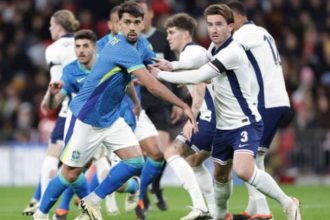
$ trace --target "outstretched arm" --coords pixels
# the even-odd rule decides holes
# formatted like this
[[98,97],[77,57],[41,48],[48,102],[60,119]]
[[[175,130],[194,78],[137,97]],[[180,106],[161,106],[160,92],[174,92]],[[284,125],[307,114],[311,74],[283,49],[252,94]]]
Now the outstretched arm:
[[[142,82],[149,92],[156,96],[161,98],[166,101],[183,109],[184,113],[189,120],[191,121],[194,126],[194,131],[197,131],[197,127],[195,118],[192,111],[189,107],[189,106],[176,96],[165,86],[161,83],[154,77],[150,74],[149,74],[145,68],[141,68],[132,72],[138,79],[138,80]],[[190,135],[189,137],[186,138],[190,138]]]

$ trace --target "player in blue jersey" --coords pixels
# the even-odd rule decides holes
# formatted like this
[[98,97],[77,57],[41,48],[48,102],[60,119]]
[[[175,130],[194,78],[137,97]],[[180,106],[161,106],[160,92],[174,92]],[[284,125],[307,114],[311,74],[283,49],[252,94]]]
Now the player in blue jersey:
[[70,185],[77,191],[86,184],[81,173],[84,165],[93,155],[101,143],[110,151],[114,152],[123,160],[112,168],[107,176],[95,190],[81,200],[81,208],[90,219],[102,219],[100,208],[100,203],[105,196],[113,192],[131,177],[140,173],[144,163],[144,159],[135,136],[130,128],[120,116],[118,111],[122,100],[125,94],[125,90],[131,79],[131,73],[155,95],[183,109],[184,113],[192,122],[196,129],[196,122],[189,106],[173,94],[162,84],[149,74],[141,60],[140,55],[134,46],[140,31],[143,20],[143,11],[133,2],[126,2],[121,5],[119,13],[122,35],[115,36],[101,52],[91,72],[77,95],[71,102],[67,127],[65,139],[65,148],[61,156],[63,167],[56,177],[52,179],[47,188],[41,203],[41,207],[34,215],[34,220],[48,219],[48,212],[65,188]]
[[[142,110],[140,116],[137,121],[137,127],[134,132],[139,142],[142,149],[147,155],[147,159],[141,175],[141,185],[139,199],[139,205],[136,209],[137,219],[144,219],[145,217],[143,212],[144,210],[144,206],[142,198],[146,191],[148,186],[161,172],[163,167],[164,161],[162,152],[159,145],[158,137],[158,133],[156,128],[150,119],[149,119],[144,110]],[[98,51],[101,51],[108,41],[110,41],[119,32],[118,23],[119,19],[118,14],[118,6],[111,10],[110,15],[110,20],[108,24],[110,29],[111,29],[111,33],[101,38],[97,43]],[[155,57],[155,53],[152,51],[150,43],[143,37],[138,36],[135,46],[139,53],[144,64],[147,65],[151,63],[153,58]],[[121,104],[121,110],[127,108],[127,112],[131,111],[132,106],[132,102],[126,95]],[[136,206],[136,203],[133,203],[132,196],[128,194],[125,203],[125,210],[129,211]],[[139,97],[141,97],[140,92],[141,88],[140,84],[135,87]]]

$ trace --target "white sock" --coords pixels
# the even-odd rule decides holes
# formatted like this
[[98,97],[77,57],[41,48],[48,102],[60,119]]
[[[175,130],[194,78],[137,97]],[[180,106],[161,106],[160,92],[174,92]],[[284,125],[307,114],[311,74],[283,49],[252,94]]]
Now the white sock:
[[223,183],[215,181],[214,192],[215,190],[215,196],[216,210],[216,214],[215,219],[224,219],[225,216],[228,211],[228,202],[233,190],[233,180],[230,180],[229,182]]
[[[264,194],[263,194],[254,188],[254,187],[251,186],[246,188],[248,188],[249,195],[252,197],[254,204],[255,202],[256,209],[256,213],[254,214],[270,214],[271,212],[268,205],[267,200]],[[264,160],[266,153],[266,151],[258,151],[256,157],[256,165],[259,169],[264,171],[265,169]]]
[[214,190],[213,177],[204,165],[205,164],[201,164],[201,165],[196,167],[192,167],[193,170],[195,174],[199,187],[201,190],[204,197],[207,202],[208,207],[210,212],[212,216],[215,216],[216,205],[215,204]]
[[119,208],[118,208],[116,200],[116,196],[115,192],[112,193],[106,196],[105,201],[105,206],[107,211],[111,213],[114,212],[119,212]]
[[106,157],[101,157],[103,158],[98,159],[95,163],[96,168],[97,176],[99,183],[100,183],[104,180],[106,176],[109,172],[111,168],[111,167]]
[[56,157],[47,155],[43,161],[41,169],[41,174],[40,178],[41,186],[41,195],[43,195],[51,179],[57,174],[59,159]]
[[292,203],[292,199],[286,195],[271,176],[267,173],[255,167],[254,170],[253,174],[249,181],[249,183],[262,193],[274,199],[279,202],[282,206],[283,207],[287,207]]
[[94,206],[98,206],[103,199],[100,197],[93,191],[94,192],[92,192],[85,197],[84,200],[88,202],[86,203],[92,204]]
[[193,207],[204,211],[208,210],[205,203],[200,189],[197,182],[196,177],[189,164],[181,157],[177,155],[174,155],[167,159],[167,164],[171,167],[175,174],[180,180],[184,188],[188,192],[190,196],[192,201]]

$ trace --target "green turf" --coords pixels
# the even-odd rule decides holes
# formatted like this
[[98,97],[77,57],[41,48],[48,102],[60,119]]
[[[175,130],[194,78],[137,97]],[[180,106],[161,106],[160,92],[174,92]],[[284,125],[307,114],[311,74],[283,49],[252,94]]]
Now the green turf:
[[[283,186],[283,188],[288,194],[298,196],[302,203],[302,215],[304,220],[317,220],[330,219],[330,187],[318,186]],[[33,219],[30,217],[21,216],[21,211],[29,200],[33,192],[33,188],[20,187],[14,188],[0,187],[0,220],[20,220]],[[148,220],[176,220],[188,213],[190,204],[188,195],[182,188],[166,187],[164,191],[169,206],[169,210],[165,212],[161,212],[154,205],[152,210],[148,214]],[[244,209],[247,198],[246,197],[246,191],[244,187],[239,186],[234,188],[234,193],[230,203],[230,210],[235,213],[242,211]],[[134,214],[132,213],[125,213],[123,210],[124,197],[117,193],[118,204],[123,214],[113,217],[108,217],[104,212],[104,219],[114,219],[118,220],[131,219],[135,219]],[[273,201],[270,201],[270,205],[276,220],[285,220],[285,217],[279,205]],[[78,213],[78,208],[73,207],[69,219],[73,219]]]

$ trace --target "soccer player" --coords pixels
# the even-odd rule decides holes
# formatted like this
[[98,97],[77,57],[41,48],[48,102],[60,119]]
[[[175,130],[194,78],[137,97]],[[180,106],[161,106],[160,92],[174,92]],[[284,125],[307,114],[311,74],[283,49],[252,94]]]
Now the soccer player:
[[[74,50],[74,45],[73,32],[79,28],[79,22],[75,17],[71,11],[65,10],[59,10],[53,14],[50,20],[50,25],[49,30],[52,38],[55,42],[48,46],[45,53],[46,60],[49,67],[51,81],[56,80],[61,78],[64,66],[76,59],[76,56]],[[59,156],[63,146],[63,135],[65,120],[68,109],[68,100],[66,99],[63,103],[60,111],[48,145],[47,154],[42,164],[40,180],[41,192],[40,196],[42,196],[51,178],[56,175],[59,162]],[[39,202],[35,200],[30,202],[29,207],[23,210],[23,214],[32,215],[39,206]],[[41,104],[41,109],[44,114],[48,113],[45,100],[43,100]]]
[[[234,17],[234,33],[233,38],[239,42],[243,47],[247,55],[254,73],[254,80],[257,84],[253,91],[258,100],[258,109],[262,117],[264,125],[264,130],[256,156],[256,164],[259,169],[264,170],[264,159],[279,124],[281,120],[289,109],[290,105],[288,95],[286,91],[280,57],[273,38],[265,29],[256,25],[247,19],[246,12],[243,4],[237,1],[233,1],[227,4],[232,9]],[[247,219],[273,219],[265,196],[254,188],[247,184],[249,196],[249,200],[247,208],[242,214]]]
[[[214,216],[215,210],[215,206],[213,184],[213,179],[210,173],[203,164],[203,161],[210,156],[212,142],[215,130],[215,111],[213,101],[213,92],[211,84],[200,83],[196,85],[187,85],[189,91],[192,97],[192,108],[198,123],[199,131],[193,135],[189,142],[181,134],[177,137],[172,147],[167,148],[164,153],[168,163],[188,190],[194,204],[194,210],[189,215],[181,219],[194,219],[201,214],[203,210],[195,206],[195,201],[204,202],[203,197],[199,196],[198,190],[191,188],[193,183],[197,181],[200,188],[207,202],[210,213]],[[165,23],[165,28],[167,32],[167,37],[171,50],[180,55],[178,61],[172,62],[175,63],[190,62],[194,60],[195,69],[201,66],[208,62],[207,52],[204,48],[193,43],[193,35],[197,25],[195,19],[184,13],[179,13],[167,19]],[[180,155],[186,155],[188,151],[187,147],[191,148],[190,154],[186,159],[196,175],[196,178],[192,172],[186,172],[190,170],[176,162]],[[158,67],[159,63],[151,65]],[[173,65],[170,62],[166,65]],[[194,152],[192,155],[191,149]]]
[[216,112],[216,131],[213,142],[212,155],[214,161],[215,193],[217,209],[216,212],[216,219],[222,219],[229,220],[233,218],[228,212],[228,199],[230,198],[232,190],[232,184],[231,171],[232,167],[240,178],[251,185],[255,187],[264,194],[276,200],[282,207],[286,215],[288,220],[300,220],[299,201],[295,198],[287,196],[281,189],[270,175],[256,167],[254,157],[259,146],[261,137],[263,130],[263,124],[251,91],[253,77],[253,73],[249,68],[249,62],[246,54],[241,45],[232,38],[231,34],[233,30],[234,20],[231,9],[226,4],[213,4],[206,8],[204,12],[207,22],[209,35],[213,43],[211,51],[214,59],[197,70],[181,71],[174,74],[170,72],[159,71],[158,69],[151,69],[152,73],[160,79],[175,83],[190,84],[194,84],[212,79],[214,91],[214,100]]
[[[157,140],[158,138],[158,133],[155,127],[151,121],[146,114],[144,110],[142,110],[137,120],[137,124],[136,128],[134,132],[138,140],[143,151],[146,153],[147,159],[141,175],[141,183],[139,199],[138,203],[138,207],[136,207],[136,214],[139,219],[145,219],[144,212],[143,196],[146,192],[148,186],[152,181],[156,177],[160,174],[164,166],[164,162],[163,155]],[[119,16],[118,15],[118,8],[116,7],[110,11],[110,15],[109,28],[111,29],[111,33],[101,38],[98,42],[98,51],[102,51],[102,46],[106,45],[106,42],[110,40],[120,31],[118,25]],[[154,52],[150,49],[152,48],[149,42],[143,37],[138,36],[136,44],[136,47],[145,65],[150,64],[155,56]],[[132,108],[131,102],[129,98],[125,97],[122,103],[121,108],[126,104],[126,108]],[[130,211],[133,203],[128,201],[133,199],[128,197],[125,203],[125,207],[126,211]],[[141,86],[137,84],[136,89],[140,97]]]
[[126,85],[131,81],[131,73],[154,94],[180,107],[196,127],[196,122],[190,108],[147,72],[142,62],[139,54],[134,45],[137,39],[143,20],[143,12],[136,3],[126,2],[121,5],[119,13],[122,35],[116,35],[101,52],[91,72],[86,79],[84,84],[77,95],[70,104],[68,123],[65,140],[65,148],[61,156],[63,167],[56,177],[51,180],[42,199],[40,207],[34,216],[34,220],[48,219],[48,213],[50,209],[67,186],[71,185],[77,193],[84,184],[81,172],[84,165],[94,154],[101,142],[109,150],[113,151],[123,160],[112,168],[107,176],[95,190],[81,200],[81,208],[89,218],[101,220],[100,203],[105,196],[113,192],[131,177],[140,173],[144,163],[143,157],[137,141],[131,129],[119,115],[118,111],[120,103],[124,97]]

